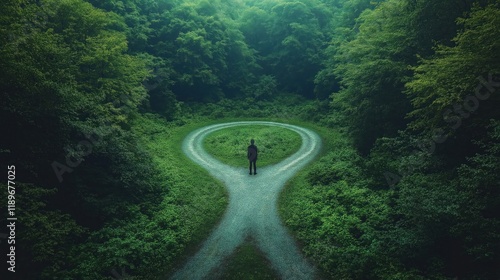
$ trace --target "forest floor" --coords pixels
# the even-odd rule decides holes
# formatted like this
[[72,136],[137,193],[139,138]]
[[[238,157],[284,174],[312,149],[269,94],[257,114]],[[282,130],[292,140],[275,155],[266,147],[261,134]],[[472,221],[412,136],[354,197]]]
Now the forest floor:
[[[188,157],[208,171],[213,176],[225,183],[229,196],[229,203],[225,213],[217,227],[205,241],[200,249],[184,266],[173,275],[173,279],[206,279],[206,277],[219,278],[217,271],[224,273],[220,268],[230,255],[249,238],[254,240],[258,248],[268,260],[273,270],[283,279],[314,279],[317,271],[301,254],[294,239],[291,237],[279,218],[277,204],[279,194],[288,180],[297,172],[317,156],[321,148],[321,139],[317,134],[307,129],[292,125],[272,122],[252,121],[250,122],[236,122],[211,125],[195,130],[186,137],[183,143],[183,151]],[[221,129],[247,125],[266,125],[287,128],[299,134],[302,140],[302,144],[297,152],[279,163],[258,169],[258,175],[249,175],[247,169],[230,166],[219,161],[206,152],[203,147],[203,140],[208,134]]]

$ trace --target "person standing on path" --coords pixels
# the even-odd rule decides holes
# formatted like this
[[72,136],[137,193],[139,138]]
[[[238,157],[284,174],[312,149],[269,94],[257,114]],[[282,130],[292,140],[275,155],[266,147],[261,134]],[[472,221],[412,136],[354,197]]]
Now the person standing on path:
[[254,139],[251,139],[251,144],[248,148],[247,157],[249,161],[250,165],[249,164],[250,173],[248,174],[252,175],[252,165],[253,167],[253,174],[255,175],[257,174],[256,169],[256,163],[258,154],[258,150],[256,146],[254,144]]

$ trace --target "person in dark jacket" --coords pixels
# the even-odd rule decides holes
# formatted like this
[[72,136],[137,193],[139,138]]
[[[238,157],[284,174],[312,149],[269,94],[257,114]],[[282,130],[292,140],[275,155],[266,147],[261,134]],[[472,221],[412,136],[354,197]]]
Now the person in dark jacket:
[[251,139],[251,144],[248,148],[247,157],[249,161],[250,164],[249,169],[250,169],[250,173],[248,174],[252,175],[252,165],[253,167],[253,174],[255,175],[257,174],[256,169],[256,163],[258,155],[258,151],[257,146],[254,145],[254,139]]

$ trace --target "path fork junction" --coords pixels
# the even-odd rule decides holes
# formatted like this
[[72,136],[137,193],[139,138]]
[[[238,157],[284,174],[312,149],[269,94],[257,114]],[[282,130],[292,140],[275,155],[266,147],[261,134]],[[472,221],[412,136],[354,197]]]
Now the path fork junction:
[[[206,239],[197,253],[187,261],[185,265],[173,275],[171,279],[206,279],[248,237],[253,238],[272,266],[282,279],[315,279],[315,269],[301,254],[295,242],[283,225],[278,215],[277,202],[279,194],[288,180],[314,158],[319,152],[321,145],[320,137],[313,131],[293,125],[273,122],[255,121],[245,121],[210,125],[191,132],[184,140],[182,150],[189,158],[207,170],[210,174],[224,183],[229,195],[229,201],[228,206],[222,219],[210,236]],[[261,168],[257,165],[258,175],[248,175],[248,169],[235,167],[224,164],[204,151],[202,142],[207,135],[215,131],[227,128],[246,125],[262,125],[286,128],[298,133],[302,139],[302,144],[298,151],[279,163]]]

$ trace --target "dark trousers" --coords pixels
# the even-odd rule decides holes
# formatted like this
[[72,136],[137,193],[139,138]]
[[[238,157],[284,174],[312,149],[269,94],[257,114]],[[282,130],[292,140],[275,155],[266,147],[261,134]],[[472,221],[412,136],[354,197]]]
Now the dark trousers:
[[254,174],[256,174],[256,160],[252,161],[250,161],[250,167],[249,165],[250,173],[251,175],[252,173],[252,167],[253,165]]

